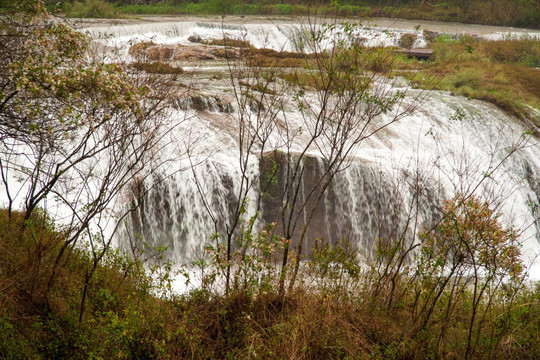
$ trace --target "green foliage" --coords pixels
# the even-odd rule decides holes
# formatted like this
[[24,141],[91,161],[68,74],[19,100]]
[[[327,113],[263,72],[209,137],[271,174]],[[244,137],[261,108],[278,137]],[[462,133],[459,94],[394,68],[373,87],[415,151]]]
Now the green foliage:
[[[455,40],[445,37],[438,37],[433,40],[434,58],[434,63],[426,63],[406,64],[408,68],[420,68],[421,72],[404,74],[412,79],[414,85],[429,88],[445,89],[464,96],[484,100],[493,103],[509,113],[523,119],[535,119],[534,115],[528,110],[528,105],[538,109],[540,105],[540,72],[527,68],[527,66],[535,67],[540,61],[540,40],[526,37],[519,39],[508,39],[501,41],[481,41],[465,37]],[[536,119],[537,124],[540,119]]]
[[[442,208],[442,219],[434,229],[420,232],[419,252],[416,245],[399,244],[395,246],[384,243],[379,247],[377,261],[371,271],[371,307],[384,313],[394,313],[410,309],[410,317],[401,319],[407,331],[407,339],[398,343],[400,347],[410,341],[422,343],[438,356],[443,356],[450,351],[466,358],[480,354],[500,351],[501,339],[508,335],[505,320],[512,312],[509,306],[523,290],[523,264],[520,257],[520,246],[514,229],[504,229],[499,222],[499,215],[492,211],[488,205],[471,196],[457,194],[454,198],[445,202]],[[416,253],[414,262],[407,264],[406,257]],[[386,299],[381,307],[380,295]]]
[[412,34],[404,34],[400,37],[399,46],[402,48],[407,49],[411,49],[416,38],[416,35]]
[[333,246],[319,239],[315,244],[310,260],[307,265],[307,269],[313,276],[313,280],[323,295],[333,297],[335,301],[342,300],[350,300],[348,296],[354,293],[363,272],[359,261],[360,255],[349,242],[341,241]]
[[263,193],[266,198],[270,199],[274,199],[279,200],[278,191],[279,187],[279,183],[280,169],[282,169],[281,164],[284,161],[286,161],[285,154],[281,152],[276,151],[264,157],[260,161],[260,186]]
[[[184,356],[199,358],[206,356],[248,358],[255,352],[260,356],[275,358],[279,356],[273,350],[277,344],[291,356],[321,357],[424,358],[453,358],[482,357],[486,354],[502,354],[506,357],[532,355],[538,350],[529,336],[535,337],[530,313],[539,311],[538,302],[533,299],[536,290],[522,287],[522,266],[515,230],[501,227],[496,213],[474,197],[458,196],[444,203],[442,220],[436,228],[421,233],[422,244],[419,248],[415,244],[381,242],[378,248],[373,269],[367,269],[358,262],[358,253],[345,242],[332,245],[318,241],[308,261],[304,263],[300,290],[283,296],[278,294],[276,286],[266,281],[277,266],[273,259],[272,242],[268,242],[271,226],[255,236],[249,231],[242,233],[238,251],[229,264],[235,274],[235,291],[223,297],[204,289],[186,295],[178,305],[183,339],[190,338],[182,346]],[[223,249],[211,249],[212,257],[224,274],[226,257]],[[529,335],[516,337],[515,331],[523,328]],[[516,342],[511,344],[506,340],[509,335]],[[212,347],[208,342],[210,338],[216,342]]]
[[[211,290],[213,286],[221,284],[226,276],[228,267],[232,269],[232,292],[246,293],[249,298],[271,292],[275,292],[277,288],[279,271],[274,265],[277,255],[281,254],[288,241],[274,233],[274,224],[267,225],[265,230],[255,232],[253,228],[256,217],[252,217],[245,225],[241,234],[236,238],[235,248],[229,259],[227,249],[223,244],[207,247],[207,252],[212,260],[209,267],[201,270],[205,274],[202,282],[207,290]],[[206,266],[207,264],[197,261],[196,266]]]
[[[512,281],[518,281],[524,269],[516,231],[512,229],[504,229],[499,222],[500,215],[491,210],[487,204],[481,202],[473,196],[466,197],[459,193],[453,200],[445,203],[443,211],[444,217],[436,230],[437,234],[429,233],[421,233],[420,236],[426,243],[425,249],[433,250],[436,246],[436,251],[446,255],[450,255],[454,267],[457,260],[462,261],[474,267],[474,271],[481,271],[482,275],[493,281],[508,279]],[[450,261],[446,257],[443,261]]]
[[[278,295],[279,268],[276,261],[285,244],[284,239],[275,236],[273,224],[258,232],[253,231],[254,218],[245,224],[243,233],[237,238],[233,256],[228,261],[223,248],[209,248],[209,260],[199,262],[205,271],[207,281],[201,287],[181,296],[170,293],[171,264],[163,264],[151,278],[142,263],[124,256],[117,251],[109,251],[92,280],[86,317],[82,324],[77,323],[81,279],[89,257],[83,251],[74,249],[72,256],[62,265],[62,273],[48,299],[51,308],[40,311],[38,296],[28,301],[19,288],[0,289],[0,314],[0,355],[9,358],[45,357],[62,358],[253,358],[254,354],[266,358],[313,358],[467,358],[467,343],[472,344],[469,356],[478,357],[493,353],[495,358],[520,359],[540,354],[537,338],[537,321],[540,314],[540,287],[521,287],[522,268],[514,230],[502,228],[498,220],[498,215],[477,199],[458,195],[444,204],[444,215],[438,227],[421,233],[422,245],[414,258],[398,270],[395,266],[407,258],[407,244],[380,243],[375,260],[381,265],[370,269],[359,263],[359,253],[345,241],[332,245],[319,240],[301,271],[300,288],[285,295]],[[29,241],[20,243],[17,226],[9,227],[7,212],[3,211],[0,217],[0,240],[2,267],[0,284],[11,284],[13,274],[7,270],[20,267],[39,233],[43,249],[51,249],[60,234],[51,221],[42,217],[32,218],[23,238]],[[231,265],[233,277],[231,292],[224,296],[217,280],[224,275],[227,265]],[[13,222],[23,221],[20,214],[13,215]]]
[[[513,1],[510,6],[506,0],[452,0],[440,2],[420,2],[416,0],[387,1],[367,0],[357,3],[346,1],[339,3],[331,0],[327,0],[314,4],[304,1],[294,0],[284,3],[279,1],[257,0],[247,3],[236,0],[168,1],[164,0],[134,1],[110,0],[116,6],[115,10],[124,14],[150,15],[157,14],[221,14],[266,15],[270,14],[281,15],[300,15],[313,14],[329,16],[336,16],[384,17],[444,21],[456,21],[460,22],[538,28],[540,21],[540,12],[536,1]],[[110,10],[100,9],[103,13],[110,14]],[[82,8],[87,9],[91,6],[82,4]],[[54,6],[55,1],[50,0],[50,7]],[[92,2],[103,2],[106,0],[92,0]],[[67,0],[62,4],[70,4]],[[97,8],[104,8],[100,4]]]
[[110,19],[119,17],[113,6],[105,0],[86,0],[83,2],[76,1],[71,4],[66,5],[66,15],[70,17],[79,18],[108,18]]
[[[47,287],[49,272],[60,249],[58,245],[63,235],[51,221],[37,213],[27,221],[28,225],[21,234],[19,224],[24,220],[21,213],[13,213],[11,217],[3,209],[0,213],[0,242],[1,256],[0,285],[17,284],[0,288],[0,330],[0,358],[71,358],[75,359],[102,358],[157,358],[165,356],[163,344],[169,330],[165,329],[166,310],[163,302],[170,290],[170,265],[164,264],[158,270],[155,265],[149,274],[141,262],[124,256],[117,251],[108,252],[91,281],[86,321],[78,324],[79,302],[82,280],[91,258],[90,254],[77,248],[71,249],[71,256],[62,262],[57,279],[47,295],[38,290]],[[37,258],[36,251],[42,252],[41,257]]]
[[294,11],[292,6],[289,4],[276,4],[274,8],[276,13],[276,14],[283,15],[291,15],[293,12]]

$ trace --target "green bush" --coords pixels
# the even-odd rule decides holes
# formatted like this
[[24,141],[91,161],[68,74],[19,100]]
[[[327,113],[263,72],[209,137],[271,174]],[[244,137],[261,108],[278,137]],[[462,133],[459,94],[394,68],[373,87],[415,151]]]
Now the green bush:
[[117,18],[118,15],[113,6],[107,2],[103,0],[86,0],[84,3],[77,1],[67,8],[67,16],[71,17],[80,18]]
[[293,9],[292,5],[288,4],[276,4],[274,7],[276,14],[283,15],[290,15],[293,13]]
[[245,3],[247,4],[237,4],[233,5],[232,10],[233,14],[238,14],[255,15],[260,13],[260,6],[255,4],[249,4]]
[[408,33],[406,34],[401,35],[400,39],[399,44],[400,47],[406,49],[411,49],[413,46],[414,42],[416,38],[416,36],[417,35]]

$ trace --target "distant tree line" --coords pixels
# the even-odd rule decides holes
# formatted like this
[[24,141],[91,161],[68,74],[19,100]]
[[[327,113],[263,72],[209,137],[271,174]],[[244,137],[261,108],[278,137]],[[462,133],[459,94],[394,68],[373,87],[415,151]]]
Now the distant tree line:
[[[111,4],[118,8],[119,13],[156,14],[216,14],[220,13],[229,14],[266,14],[289,15],[303,15],[317,8],[319,14],[331,15],[333,11],[342,16],[377,17],[385,17],[442,21],[454,21],[470,23],[537,28],[540,27],[540,0],[336,0],[220,0],[59,0],[45,0],[47,6],[51,9],[60,6],[64,11],[72,5],[95,7],[102,5]],[[209,6],[192,6],[192,4],[205,4]],[[69,15],[76,17],[82,15],[79,13]]]
[[[463,9],[467,9],[473,4],[488,4],[491,6],[499,6],[503,5],[510,9],[512,7],[517,8],[534,6],[538,9],[540,6],[538,0],[343,0],[337,2],[341,4],[364,6],[368,5],[373,6],[396,6],[417,7],[421,6],[447,8],[448,7],[457,6]],[[125,5],[143,5],[163,3],[180,4],[190,2],[196,3],[202,0],[106,0],[110,3]],[[333,0],[290,0],[286,3],[297,4],[311,5],[322,4],[330,4]],[[281,0],[247,0],[246,3],[255,3],[259,2],[264,4],[283,3]],[[60,1],[51,0],[47,0],[46,3],[51,4],[56,4]],[[71,2],[75,2],[75,0],[63,0],[59,3]]]

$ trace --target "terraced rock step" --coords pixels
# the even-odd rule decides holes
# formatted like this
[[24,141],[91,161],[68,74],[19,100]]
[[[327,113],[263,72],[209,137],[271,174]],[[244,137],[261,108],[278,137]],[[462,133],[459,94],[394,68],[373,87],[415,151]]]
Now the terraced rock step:
[[408,57],[415,57],[419,59],[429,59],[432,55],[434,50],[430,49],[418,48],[420,49],[409,49],[411,50],[406,49],[402,49],[398,50],[398,52]]

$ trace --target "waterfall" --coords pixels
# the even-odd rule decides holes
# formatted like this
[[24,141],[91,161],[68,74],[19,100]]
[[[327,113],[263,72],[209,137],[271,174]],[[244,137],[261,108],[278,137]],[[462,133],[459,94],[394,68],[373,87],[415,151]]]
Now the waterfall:
[[[412,237],[421,228],[430,228],[439,218],[438,209],[444,199],[450,198],[456,191],[471,192],[503,213],[502,221],[519,229],[524,243],[524,252],[529,255],[537,252],[540,239],[538,215],[540,176],[540,146],[537,138],[528,136],[522,123],[493,105],[440,92],[434,92],[419,107],[417,111],[361,143],[347,169],[337,174],[317,206],[306,237],[306,247],[312,245],[315,237],[331,242],[346,238],[367,254],[372,253],[375,240],[400,236],[405,232]],[[118,238],[133,238],[133,234],[140,234],[151,246],[166,246],[172,259],[178,262],[193,260],[202,255],[204,247],[212,243],[212,236],[216,233],[223,235],[232,222],[231,213],[237,204],[242,175],[240,167],[236,131],[237,112],[223,113],[210,106],[203,111],[194,112],[191,121],[181,131],[194,128],[204,142],[199,142],[197,164],[193,169],[184,161],[185,169],[156,185],[142,201],[140,208],[120,234]],[[260,158],[254,155],[250,161],[246,176],[249,181],[248,209],[244,221],[258,213],[259,225],[279,220],[282,199],[275,196],[284,180],[278,176],[277,188],[262,190],[261,181],[265,170]],[[304,175],[301,180],[300,203],[324,168],[324,160],[312,151],[304,160]],[[286,111],[287,118],[294,122],[295,110],[291,108]],[[408,97],[416,96],[416,90],[411,90]],[[256,201],[260,196],[262,204],[258,207]]]
[[[444,199],[451,198],[455,192],[471,193],[488,202],[503,214],[501,220],[508,226],[513,225],[520,231],[524,254],[529,258],[538,252],[540,239],[539,205],[540,201],[540,145],[537,138],[528,134],[523,123],[493,105],[434,90],[411,114],[363,141],[350,156],[347,168],[335,175],[316,207],[306,237],[306,247],[317,237],[332,242],[345,238],[369,255],[377,239],[407,236],[413,240],[418,229],[432,227],[439,218],[439,209]],[[151,190],[140,199],[140,207],[122,227],[117,237],[120,246],[127,249],[142,239],[152,246],[166,246],[170,257],[178,263],[188,262],[201,256],[205,246],[212,243],[215,234],[224,237],[234,220],[231,216],[240,201],[246,201],[247,209],[242,216],[243,222],[256,215],[259,225],[280,220],[283,199],[277,196],[285,179],[283,174],[278,175],[276,188],[268,190],[263,187],[261,181],[265,172],[263,155],[253,153],[246,165],[241,165],[238,138],[238,105],[219,100],[230,95],[226,85],[216,84],[178,102],[178,108],[171,116],[190,118],[188,124],[173,131],[190,131],[198,134],[193,157],[179,161],[178,171],[171,175],[158,174],[141,186]],[[206,40],[226,37],[248,41],[255,47],[292,51],[302,48],[302,26],[288,23],[236,24],[180,21],[85,29],[89,34],[106,45],[120,47],[127,54],[128,45],[142,40],[163,44],[191,44],[188,38],[195,35]],[[299,181],[298,201],[303,202],[326,166],[322,156],[316,149],[309,149],[303,163],[303,176]],[[368,45],[396,45],[404,31],[360,27],[353,35]],[[292,128],[300,128],[301,115],[295,106],[287,105],[280,116],[281,121],[289,123]],[[409,90],[404,102],[411,101],[419,94],[419,90]],[[417,31],[417,47],[425,44],[421,32]],[[297,147],[301,149],[303,138],[299,135]],[[131,201],[136,195],[126,195],[126,202]],[[389,120],[390,115],[381,115],[381,121]],[[533,270],[533,277],[540,277],[540,271]],[[407,86],[396,82],[395,88]],[[307,211],[297,215],[306,218]]]
[[[256,48],[268,48],[280,51],[310,51],[305,46],[305,35],[311,30],[321,30],[321,24],[311,24],[279,20],[273,21],[267,20],[257,24],[250,23],[246,20],[240,19],[232,23],[227,19],[213,21],[193,21],[187,20],[130,24],[116,24],[109,26],[97,26],[80,29],[102,45],[120,50],[121,55],[127,57],[127,51],[130,44],[145,41],[150,41],[164,45],[177,44],[190,45],[189,37],[196,37],[204,41],[227,38],[247,41]],[[361,22],[348,36],[352,37],[351,41],[359,42],[363,45],[377,47],[400,46],[400,39],[403,34],[414,34],[413,48],[426,46],[423,29],[428,29],[432,26],[437,27],[437,23],[422,22],[422,29],[418,26],[414,30],[399,28],[399,22],[395,21],[388,27],[379,26],[372,22],[367,22],[364,27]],[[540,38],[540,32],[531,30],[516,31],[512,28],[510,32],[494,31],[488,27],[476,26],[477,36],[491,40],[496,40],[526,37]],[[345,27],[337,26],[327,33],[327,40],[342,36]],[[452,37],[457,39],[462,33],[451,33]],[[430,31],[433,37],[440,33]],[[442,28],[452,28],[445,24]]]
[[[95,27],[80,29],[101,44],[119,50],[122,56],[127,57],[127,51],[130,45],[145,41],[151,41],[157,44],[168,45],[174,44],[191,45],[190,38],[196,37],[200,41],[208,41],[226,38],[247,41],[256,48],[267,48],[279,51],[310,51],[306,46],[306,38],[310,31],[318,31],[323,28],[319,25],[292,23],[235,24],[223,22],[180,21],[176,22],[147,23],[127,25],[118,25],[103,27]],[[416,37],[414,41],[414,47],[422,47],[426,45],[422,31],[418,30],[410,31],[399,29],[386,29],[374,27],[357,27],[350,33],[345,33],[343,26],[336,26],[326,31],[326,39],[323,46],[328,47],[333,40],[341,38],[352,37],[352,41],[359,41],[366,46],[399,46],[400,37],[406,33],[414,33]]]
[[204,41],[227,38],[248,41],[257,48],[269,48],[277,50],[293,51],[297,50],[290,39],[299,36],[301,28],[297,25],[285,24],[276,25],[272,24],[252,25],[254,24],[243,25],[203,22],[172,22],[114,26],[108,27],[94,27],[81,30],[96,40],[108,46],[123,48],[131,44],[143,41],[152,41],[158,44],[190,44],[189,38],[195,36]]

